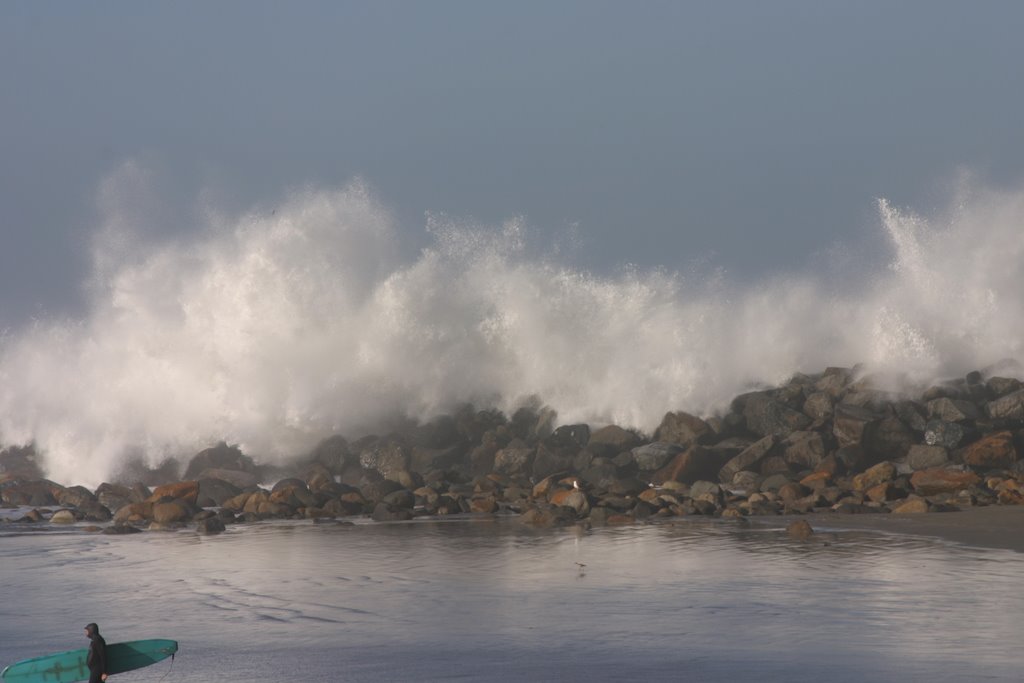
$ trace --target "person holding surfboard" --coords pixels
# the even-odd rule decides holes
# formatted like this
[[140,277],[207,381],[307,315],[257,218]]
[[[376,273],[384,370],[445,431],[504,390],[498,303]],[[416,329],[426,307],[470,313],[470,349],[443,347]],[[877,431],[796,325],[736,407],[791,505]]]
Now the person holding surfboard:
[[13,664],[0,671],[0,683],[77,683],[87,680],[91,683],[99,683],[108,680],[108,676],[149,666],[167,658],[173,659],[178,649],[177,641],[165,639],[149,639],[107,644],[95,623],[91,623],[84,629],[90,640],[90,647],[31,658]]
[[105,639],[100,635],[97,623],[90,623],[85,626],[85,634],[91,640],[86,660],[90,672],[89,683],[101,683],[107,679],[107,651]]

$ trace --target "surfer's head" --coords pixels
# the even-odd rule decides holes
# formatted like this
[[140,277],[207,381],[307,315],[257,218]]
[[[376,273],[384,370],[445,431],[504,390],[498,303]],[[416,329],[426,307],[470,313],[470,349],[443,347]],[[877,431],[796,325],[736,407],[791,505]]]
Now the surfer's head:
[[98,625],[95,623],[89,623],[84,627],[86,635],[90,637],[94,636],[99,634]]

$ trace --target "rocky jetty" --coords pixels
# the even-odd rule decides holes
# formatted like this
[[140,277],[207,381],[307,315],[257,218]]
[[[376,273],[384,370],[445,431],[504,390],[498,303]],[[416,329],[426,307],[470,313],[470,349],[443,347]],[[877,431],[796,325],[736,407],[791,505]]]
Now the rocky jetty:
[[[221,444],[197,454],[186,466],[184,480],[104,483],[94,491],[43,479],[31,448],[8,448],[0,453],[0,504],[31,509],[10,524],[93,522],[106,533],[191,527],[204,534],[216,534],[234,523],[274,519],[326,519],[364,515],[381,522],[461,513],[518,515],[524,523],[545,526],[569,524],[629,524],[648,519],[692,515],[736,517],[823,512],[913,514],[948,511],[975,506],[1024,504],[1024,385],[1018,379],[979,372],[925,389],[914,398],[886,389],[887,383],[846,368],[829,368],[817,375],[797,375],[784,385],[738,395],[722,414],[706,418],[670,411],[651,437],[619,426],[557,425],[555,413],[542,407],[522,408],[512,415],[469,408],[382,436],[370,435],[352,441],[338,436],[323,441],[302,463],[289,470],[263,468],[236,447]],[[178,470],[165,466],[143,473],[151,479]],[[791,533],[808,534],[802,524]]]

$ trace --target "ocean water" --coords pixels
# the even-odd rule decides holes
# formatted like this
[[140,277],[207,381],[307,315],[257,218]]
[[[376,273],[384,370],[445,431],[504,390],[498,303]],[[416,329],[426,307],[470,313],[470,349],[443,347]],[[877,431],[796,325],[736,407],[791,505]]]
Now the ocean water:
[[775,523],[689,520],[616,528],[535,530],[504,518],[344,525],[279,522],[233,527],[223,535],[205,538],[188,531],[109,537],[74,529],[0,534],[0,663],[7,665],[23,658],[83,646],[82,625],[96,620],[109,642],[152,637],[174,638],[181,644],[177,658],[115,679],[135,682],[200,683],[299,680],[309,683],[348,681],[612,681],[633,680],[742,681],[1020,681],[1021,615],[1024,611],[1024,555],[1008,551],[979,549],[908,536],[820,528],[811,542],[794,541]]
[[[864,363],[867,371],[897,371],[908,385],[962,374],[1009,358],[1024,363],[1024,320],[1020,284],[1024,279],[1024,191],[962,187],[924,214],[880,200],[864,236],[881,258],[860,257],[839,245],[829,253],[808,255],[809,268],[753,282],[718,269],[706,254],[666,254],[664,269],[594,273],[572,264],[573,235],[547,242],[522,218],[491,226],[431,215],[422,226],[400,226],[366,185],[298,191],[284,201],[232,215],[204,203],[195,209],[196,223],[178,239],[153,240],[144,228],[151,219],[145,170],[128,163],[104,183],[99,199],[102,216],[95,232],[87,309],[73,319],[42,314],[31,324],[0,330],[0,445],[36,444],[51,479],[93,487],[114,477],[125,458],[141,458],[154,465],[168,457],[186,458],[224,439],[261,462],[279,462],[305,454],[322,439],[337,433],[353,438],[386,430],[397,419],[428,419],[466,402],[511,411],[536,399],[557,411],[560,423],[618,424],[651,432],[670,409],[708,415],[751,386],[780,383],[795,373]],[[420,250],[405,245],[415,230]]]

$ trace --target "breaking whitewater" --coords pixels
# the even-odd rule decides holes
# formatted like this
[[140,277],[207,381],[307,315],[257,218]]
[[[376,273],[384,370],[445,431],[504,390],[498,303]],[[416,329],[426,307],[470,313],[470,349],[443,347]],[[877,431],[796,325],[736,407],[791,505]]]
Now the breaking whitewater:
[[851,382],[870,375],[873,388],[917,398],[931,386],[979,369],[982,377],[1019,377],[1024,325],[1024,192],[974,192],[951,201],[951,209],[926,218],[879,201],[878,235],[888,243],[886,259],[854,269],[858,276],[781,275],[750,285],[736,285],[724,273],[626,269],[613,276],[596,276],[542,255],[520,219],[492,229],[432,218],[427,225],[429,245],[409,259],[389,210],[358,182],[337,191],[300,191],[278,206],[232,217],[209,209],[200,235],[156,244],[139,239],[138,218],[120,199],[132,183],[123,177],[110,180],[103,193],[104,220],[96,235],[88,312],[78,319],[41,319],[0,339],[0,445],[34,445],[48,478],[94,486],[115,476],[127,461],[155,466],[170,458],[186,460],[211,445],[225,440],[258,462],[276,465],[305,455],[334,434],[353,438],[451,414],[467,404],[512,416],[523,407],[556,415],[551,424],[617,425],[649,436],[671,410],[708,418],[726,414],[733,397],[755,389],[783,385],[798,373],[819,373],[828,366],[854,367]]

